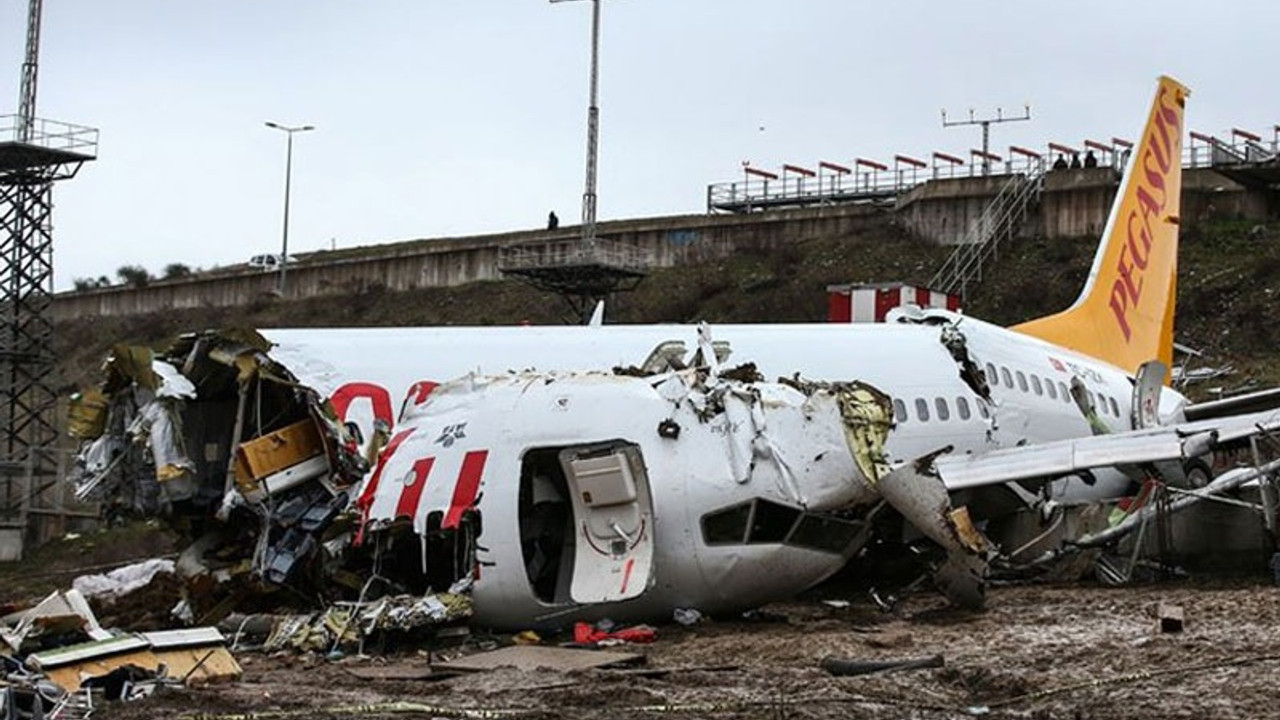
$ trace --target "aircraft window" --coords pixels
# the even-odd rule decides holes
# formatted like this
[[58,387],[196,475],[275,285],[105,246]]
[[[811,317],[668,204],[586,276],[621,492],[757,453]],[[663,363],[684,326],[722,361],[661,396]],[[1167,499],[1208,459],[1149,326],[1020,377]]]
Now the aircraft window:
[[937,412],[937,416],[940,421],[945,421],[949,419],[950,413],[945,399],[941,397],[934,398]]
[[929,419],[929,411],[927,401],[922,398],[917,398],[915,401],[916,411],[920,421],[926,423]]
[[986,376],[991,383],[998,383],[998,378],[995,367],[991,363],[987,363],[986,368]]
[[1049,398],[1056,400],[1058,397],[1058,395],[1055,383],[1051,380],[1047,379],[1045,381],[1045,385]]
[[978,408],[980,416],[985,419],[989,418],[990,414],[986,404],[980,400],[976,403]]
[[1113,416],[1120,417],[1120,412],[1116,400],[1113,398],[1108,398],[1109,402]]
[[1008,368],[1003,366],[1000,368],[1001,372],[1001,376],[1006,387],[1013,389],[1014,385],[1012,377]]
[[1070,403],[1072,400],[1069,391],[1066,386],[1064,382],[1059,382],[1058,384],[1061,395],[1064,401]]
[[963,420],[968,420],[971,416],[970,408],[967,399],[959,395],[956,399],[956,406],[959,417]]
[[1098,402],[1096,397],[1092,390],[1086,390],[1087,397],[1090,405],[1096,408],[1098,406]]
[[1031,374],[1030,379],[1033,391],[1038,396],[1043,395],[1043,388],[1039,377]]
[[901,423],[907,421],[907,413],[905,404],[899,399],[893,399],[894,418],[895,422]]
[[701,522],[704,542],[708,545],[743,544],[745,540],[752,509],[753,502],[747,502],[707,514],[701,518]]
[[856,537],[860,529],[860,524],[829,516],[811,513],[804,513],[785,544],[842,554]]
[[1107,397],[1101,393],[1097,393],[1097,400],[1098,412],[1101,414],[1109,414],[1109,408],[1107,402]]
[[769,543],[782,543],[787,537],[801,513],[799,509],[783,505],[762,499],[757,498],[747,542],[752,544]]
[[1027,380],[1025,374],[1021,371],[1017,371],[1016,376],[1019,389],[1024,392],[1028,392],[1028,387]]

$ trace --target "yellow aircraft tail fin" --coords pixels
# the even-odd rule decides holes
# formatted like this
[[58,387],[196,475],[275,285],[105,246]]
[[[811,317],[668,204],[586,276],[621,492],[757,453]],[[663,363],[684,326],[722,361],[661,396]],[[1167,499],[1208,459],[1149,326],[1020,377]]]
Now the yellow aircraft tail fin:
[[1161,76],[1144,132],[1129,161],[1084,289],[1073,305],[1064,311],[1015,326],[1011,329],[1102,359],[1132,373],[1144,362],[1157,359],[1172,368],[1173,327],[1176,286],[1184,106],[1190,90],[1172,78]]

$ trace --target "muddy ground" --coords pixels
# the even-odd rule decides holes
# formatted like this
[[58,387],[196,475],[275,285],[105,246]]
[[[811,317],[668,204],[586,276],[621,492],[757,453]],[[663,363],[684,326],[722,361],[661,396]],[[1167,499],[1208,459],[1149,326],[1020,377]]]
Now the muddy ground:
[[[442,679],[367,680],[352,674],[375,667],[394,675],[511,640],[508,636],[473,635],[465,645],[445,650],[412,650],[376,657],[346,656],[335,660],[313,655],[237,652],[245,672],[239,683],[189,690],[169,690],[145,700],[102,707],[94,717],[102,719],[213,716],[228,717],[505,717],[509,714],[540,717],[879,718],[1280,718],[1280,589],[1258,581],[1200,583],[1187,581],[1118,589],[1089,584],[1052,586],[1029,585],[992,588],[985,613],[949,610],[935,594],[908,596],[889,614],[859,596],[847,607],[831,607],[819,597],[770,607],[780,618],[772,621],[706,622],[690,627],[660,626],[655,644],[622,648],[644,654],[642,669],[523,672],[507,669]],[[942,655],[944,667],[835,678],[819,667],[823,658],[898,659]],[[1160,633],[1154,609],[1161,602],[1182,606],[1186,625],[1181,633]]]

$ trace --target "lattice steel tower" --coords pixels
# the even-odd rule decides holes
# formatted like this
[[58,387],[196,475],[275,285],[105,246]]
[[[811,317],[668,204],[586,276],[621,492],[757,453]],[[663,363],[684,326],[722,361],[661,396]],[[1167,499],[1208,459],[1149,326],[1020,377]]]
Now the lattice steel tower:
[[[54,359],[52,344],[52,183],[73,177],[84,163],[96,157],[97,130],[35,118],[35,107],[41,0],[31,0],[18,115],[0,116],[0,330],[0,472],[4,476],[23,472],[47,477],[51,472],[53,447],[57,438],[54,410],[57,398],[52,382]],[[9,483],[0,499],[0,514],[14,507]]]

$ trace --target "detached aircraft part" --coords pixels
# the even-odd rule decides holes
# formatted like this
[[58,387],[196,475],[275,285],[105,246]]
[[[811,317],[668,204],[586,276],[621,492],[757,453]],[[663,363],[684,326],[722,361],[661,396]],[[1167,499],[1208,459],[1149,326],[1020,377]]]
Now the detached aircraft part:
[[[267,354],[270,344],[251,332],[207,332],[182,337],[160,352],[142,347],[116,346],[104,366],[103,384],[81,394],[82,401],[72,405],[73,425],[84,442],[73,479],[79,496],[101,498],[109,505],[169,518],[180,532],[207,533],[184,552],[180,568],[188,585],[188,599],[196,613],[205,616],[254,583],[278,585],[315,574],[301,570],[319,558],[324,532],[347,504],[346,489],[359,480],[366,467],[357,447],[319,394],[303,385]],[[137,497],[158,492],[158,503],[140,506]]]
[[1138,429],[1154,428],[1160,425],[1159,408],[1164,379],[1167,373],[1167,368],[1163,363],[1154,360],[1144,363],[1138,370],[1133,391],[1131,420],[1133,428]]
[[958,606],[975,609],[981,608],[985,601],[985,582],[989,569],[987,557],[990,547],[984,536],[973,525],[964,507],[952,509],[949,495],[940,478],[928,469],[931,458],[923,458],[914,462],[906,463],[879,480],[877,487],[888,503],[919,531],[942,547],[947,553],[947,561],[934,573],[934,580],[944,594]]
[[646,590],[652,580],[654,550],[652,504],[649,488],[649,481],[639,449],[627,444],[561,450],[559,457],[566,479],[579,533],[570,596],[575,603],[609,603],[637,597]]

